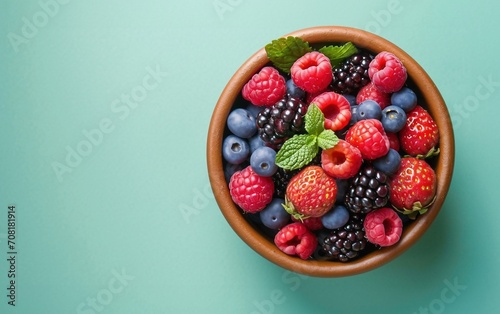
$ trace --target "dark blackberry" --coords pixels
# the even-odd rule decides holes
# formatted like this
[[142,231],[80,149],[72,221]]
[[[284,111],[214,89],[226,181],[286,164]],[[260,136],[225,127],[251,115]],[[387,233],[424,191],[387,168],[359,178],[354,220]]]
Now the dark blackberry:
[[365,233],[363,225],[364,215],[351,214],[351,216],[347,224],[340,228],[318,234],[318,247],[315,253],[315,258],[322,260],[330,260],[343,262],[347,262],[360,256],[369,246],[365,237]]
[[289,182],[295,174],[296,174],[301,170],[290,170],[292,171],[281,169],[283,168],[278,168],[277,172],[272,176],[273,182],[274,180],[275,190],[275,195],[276,197],[285,198],[286,190],[287,186]]
[[363,86],[367,85],[370,81],[368,70],[369,65],[373,58],[369,53],[363,51],[355,54],[346,59],[341,65],[333,69],[333,79],[331,85],[332,90],[338,93],[355,95]]
[[352,178],[346,195],[345,202],[346,205],[349,210],[354,213],[360,213],[365,214],[369,212],[373,209],[384,207],[388,203],[389,197],[389,192],[388,177],[384,172],[376,170],[373,166],[369,165],[362,168],[355,177]]
[[307,111],[307,105],[299,99],[285,97],[272,106],[264,108],[257,116],[257,127],[259,135],[264,142],[269,146],[278,150],[286,140],[295,134],[304,132],[304,116]]

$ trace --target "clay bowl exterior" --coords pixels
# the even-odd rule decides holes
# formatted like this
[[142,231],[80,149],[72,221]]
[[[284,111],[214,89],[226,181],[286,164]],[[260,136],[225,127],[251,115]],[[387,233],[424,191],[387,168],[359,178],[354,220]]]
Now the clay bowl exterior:
[[222,92],[213,112],[209,127],[207,143],[207,163],[210,183],[216,200],[225,219],[242,240],[254,250],[268,260],[290,271],[317,277],[338,277],[354,275],[369,271],[387,263],[396,258],[419,240],[438,215],[447,194],[451,181],[454,163],[454,136],[450,117],[442,96],[429,76],[417,62],[404,51],[392,43],[376,35],[354,28],[330,26],[323,26],[299,30],[284,36],[298,36],[312,45],[351,42],[374,53],[385,51],[392,52],[401,59],[408,72],[408,85],[414,89],[418,96],[419,104],[428,110],[435,120],[440,130],[440,154],[432,164],[437,174],[437,197],[429,211],[405,228],[400,241],[395,245],[372,252],[358,259],[345,263],[329,261],[305,260],[284,254],[274,245],[272,237],[259,230],[258,225],[247,220],[231,199],[224,175],[221,150],[225,129],[226,119],[246,82],[263,67],[269,64],[264,47],[252,55],[235,73]]

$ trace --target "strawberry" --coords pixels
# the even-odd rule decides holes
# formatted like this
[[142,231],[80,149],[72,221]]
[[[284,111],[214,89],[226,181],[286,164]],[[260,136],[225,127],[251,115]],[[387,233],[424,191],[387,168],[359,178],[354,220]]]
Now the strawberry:
[[390,201],[397,210],[413,219],[417,216],[418,213],[422,214],[426,212],[435,199],[436,189],[436,176],[434,171],[431,167],[425,160],[412,157],[402,157],[399,169],[390,182]]
[[336,201],[337,187],[335,179],[327,175],[323,169],[319,166],[312,165],[307,167],[302,170],[291,179],[286,190],[286,208],[295,218],[316,217],[320,217],[330,210]]
[[406,123],[402,130],[399,133],[399,137],[401,148],[409,155],[414,157],[419,155],[428,156],[434,153],[437,144],[439,140],[439,133],[437,125],[428,112],[420,106],[417,105],[413,110],[407,113],[407,118]]

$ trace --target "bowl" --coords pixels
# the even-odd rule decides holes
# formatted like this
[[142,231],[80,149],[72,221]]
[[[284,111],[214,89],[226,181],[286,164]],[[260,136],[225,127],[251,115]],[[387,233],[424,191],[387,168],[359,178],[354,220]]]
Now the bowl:
[[207,164],[210,183],[217,203],[223,215],[236,234],[251,248],[266,259],[283,268],[301,274],[318,277],[339,277],[355,275],[375,269],[395,259],[417,242],[429,228],[439,213],[447,194],[451,181],[454,163],[454,136],[450,117],[445,103],[439,91],[427,73],[412,57],[396,45],[377,35],[355,28],[336,26],[320,26],[300,30],[284,35],[299,37],[313,45],[350,42],[375,54],[382,51],[388,51],[396,55],[405,65],[408,75],[407,84],[414,89],[419,100],[419,105],[427,109],[437,124],[440,132],[440,154],[433,159],[432,165],[435,170],[437,178],[436,199],[427,212],[405,227],[400,241],[392,246],[373,251],[357,259],[346,263],[317,260],[303,260],[297,257],[284,254],[275,245],[272,237],[245,216],[232,200],[224,174],[224,162],[221,152],[223,139],[227,131],[225,126],[227,117],[236,101],[241,98],[241,91],[246,82],[263,67],[270,64],[264,48],[257,51],[235,72],[223,90],[214,109],[209,126],[207,142]]

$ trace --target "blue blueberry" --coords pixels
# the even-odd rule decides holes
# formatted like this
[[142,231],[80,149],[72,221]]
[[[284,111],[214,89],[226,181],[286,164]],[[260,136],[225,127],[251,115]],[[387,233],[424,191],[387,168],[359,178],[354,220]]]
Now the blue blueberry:
[[276,230],[281,228],[285,226],[290,220],[290,214],[287,213],[282,205],[286,202],[280,198],[274,198],[260,213],[260,219],[263,224],[267,227],[271,229]]
[[372,100],[365,100],[359,104],[357,109],[356,116],[357,120],[371,119],[375,119],[380,120],[382,116],[382,110],[379,104],[376,102]]
[[382,111],[382,115],[381,122],[385,131],[392,133],[397,133],[405,126],[407,117],[405,111],[400,107],[393,105],[385,107]]
[[264,146],[255,150],[251,155],[250,160],[250,164],[255,173],[261,176],[269,177],[275,174],[278,168],[275,162],[276,156],[276,151],[268,147]]
[[358,121],[357,117],[358,105],[353,105],[355,106],[351,106],[351,117],[350,121],[348,125],[351,126],[353,125]]
[[286,83],[287,93],[290,97],[294,98],[303,99],[305,96],[306,92],[295,85],[295,84],[292,79],[289,79]]
[[350,216],[349,217],[349,212],[345,206],[341,205],[335,205],[331,210],[324,215],[322,216],[321,220],[325,228],[330,229],[336,229],[341,227],[345,225],[348,221]]
[[380,171],[381,171],[390,176],[395,174],[399,168],[401,161],[401,157],[399,153],[395,150],[391,148],[388,153],[384,156],[374,160],[373,161],[372,163],[374,167]]
[[259,148],[265,146],[265,144],[263,140],[261,138],[259,134],[256,134],[248,140],[248,142],[250,146],[250,154],[253,154],[254,151]]
[[356,96],[348,94],[344,94],[346,95],[343,95],[348,101],[351,107],[357,105],[356,100]]
[[255,119],[257,117],[258,113],[264,109],[264,107],[254,105],[250,103],[243,109],[247,110]]
[[226,163],[224,167],[224,173],[226,181],[229,182],[230,180],[230,179],[235,172],[243,170],[245,167],[246,166],[245,163],[237,164]]
[[241,138],[249,138],[253,136],[257,131],[256,120],[254,116],[247,110],[240,108],[232,110],[227,119],[227,125],[230,131],[235,135]]
[[397,106],[401,108],[406,112],[408,112],[412,110],[417,104],[417,97],[413,90],[410,89],[410,88],[404,87],[402,89],[396,92],[391,95],[391,104]]
[[245,161],[248,157],[250,153],[250,149],[249,145],[246,140],[241,138],[234,135],[228,135],[224,140],[222,150],[223,157],[228,163],[235,164],[239,164]]

